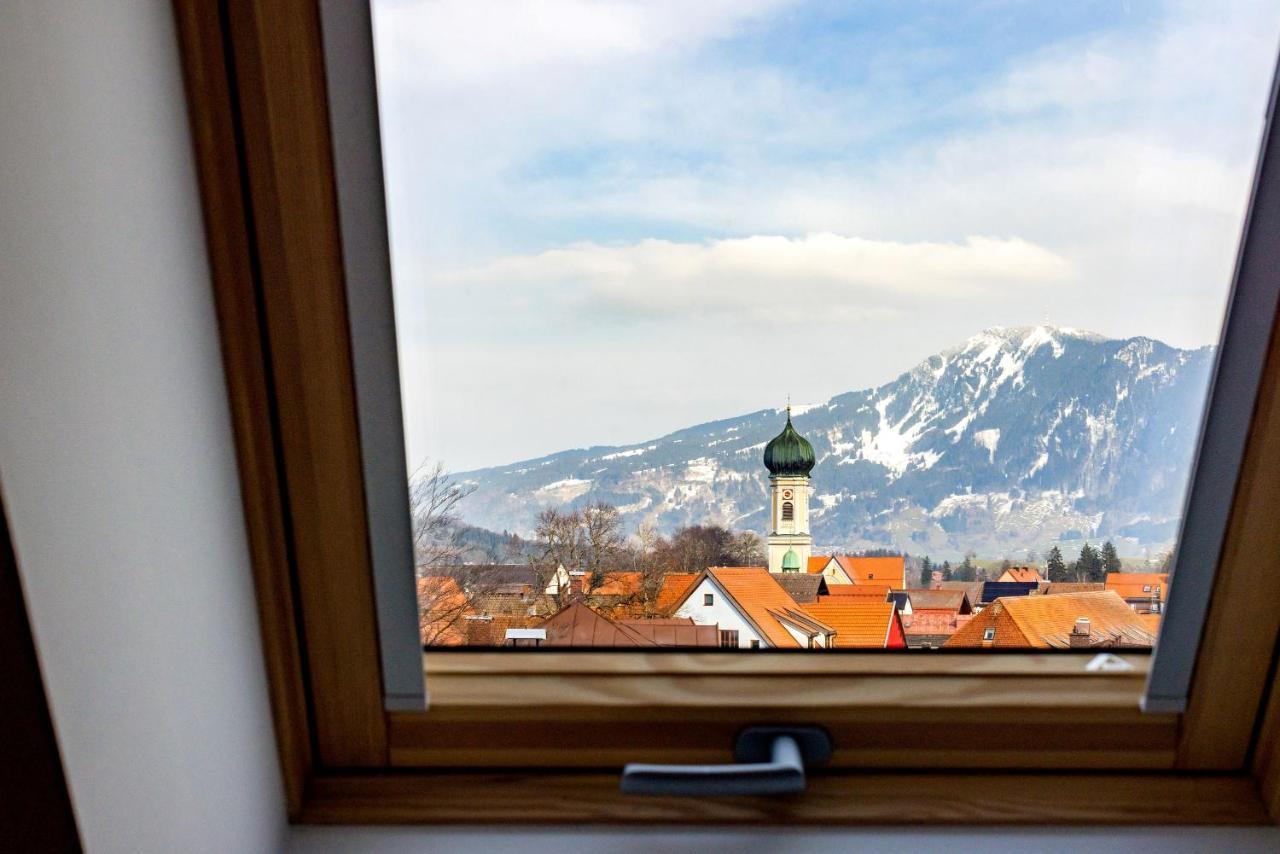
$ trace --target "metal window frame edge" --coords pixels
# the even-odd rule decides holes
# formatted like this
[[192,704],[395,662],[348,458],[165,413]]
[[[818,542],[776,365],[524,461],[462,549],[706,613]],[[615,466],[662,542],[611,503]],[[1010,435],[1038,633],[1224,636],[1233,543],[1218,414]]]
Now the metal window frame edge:
[[1275,119],[1280,72],[1279,65],[1273,75],[1248,209],[1246,214],[1212,380],[1209,387],[1171,573],[1170,587],[1141,708],[1150,713],[1185,712],[1216,574],[1223,550],[1280,299],[1280,154],[1280,134]]
[[365,487],[385,709],[403,711],[425,709],[427,698],[422,662],[408,490],[401,395],[378,106],[371,3],[345,0],[319,0],[339,221],[342,240],[361,453]]

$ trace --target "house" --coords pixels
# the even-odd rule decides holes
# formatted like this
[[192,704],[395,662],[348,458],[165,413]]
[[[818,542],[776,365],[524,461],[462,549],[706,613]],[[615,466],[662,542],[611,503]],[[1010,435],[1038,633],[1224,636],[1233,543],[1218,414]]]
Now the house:
[[906,565],[904,556],[874,557],[835,555],[831,556],[816,556],[809,558],[807,569],[810,574],[822,574],[829,584],[884,584],[896,589],[906,588]]
[[1034,567],[1026,566],[1011,566],[1003,571],[999,577],[995,580],[998,582],[1034,582],[1038,584],[1044,583],[1046,579]]
[[1098,592],[1073,593],[1048,596],[1016,596],[999,598],[957,630],[945,644],[945,648],[1099,648],[1122,647],[1148,648],[1154,644],[1155,634],[1144,620],[1116,592],[1105,590]]
[[771,573],[771,577],[799,604],[805,604],[818,601],[819,597],[828,595],[829,591],[824,576],[786,572],[782,573]]
[[838,597],[826,597],[824,601],[802,605],[804,611],[834,630],[834,636],[828,645],[834,648],[855,648],[900,649],[907,647],[902,621],[893,602],[858,602],[843,601]]
[[545,638],[539,645],[546,647],[634,647],[638,648],[677,647],[719,647],[721,642],[718,625],[696,625],[691,619],[625,620],[612,620],[592,608],[579,596],[556,613],[542,620],[537,627],[545,632]]
[[464,616],[461,626],[466,638],[465,646],[488,646],[499,647],[508,645],[508,632],[513,629],[532,629],[539,622],[540,618],[526,615],[477,613]]
[[718,625],[721,632],[736,632],[738,648],[815,648],[828,646],[834,629],[807,614],[764,567],[712,567],[698,575],[672,613],[674,617],[688,618],[701,625]]
[[962,627],[973,618],[972,614],[960,614],[938,610],[926,610],[913,613],[902,617],[907,646],[911,648],[940,648]]
[[923,611],[940,611],[955,614],[967,615],[973,613],[974,609],[967,590],[963,589],[916,589],[912,588],[905,591],[910,601],[913,614]]
[[1105,589],[1115,592],[1139,613],[1162,613],[1167,599],[1169,584],[1169,573],[1130,573],[1119,572],[1106,574]]
[[563,565],[557,565],[553,570],[529,564],[461,564],[430,568],[426,574],[452,576],[468,594],[493,595],[556,595],[570,588],[574,580]]
[[903,591],[910,604],[910,612],[903,612],[902,619],[907,645],[911,648],[934,648],[942,646],[953,634],[971,618],[973,611],[966,589],[910,589]]

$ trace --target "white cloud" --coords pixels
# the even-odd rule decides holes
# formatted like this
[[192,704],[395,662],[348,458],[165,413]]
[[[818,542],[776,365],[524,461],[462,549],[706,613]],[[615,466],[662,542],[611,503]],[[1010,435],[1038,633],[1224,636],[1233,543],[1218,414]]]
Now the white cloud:
[[958,243],[879,241],[820,232],[798,238],[766,235],[685,243],[652,239],[615,247],[584,243],[528,255],[505,257],[483,266],[442,275],[442,280],[516,289],[542,288],[550,292],[561,291],[566,283],[583,287],[581,299],[589,310],[776,320],[822,325],[882,312],[886,304],[923,296],[938,300],[971,299],[1009,287],[1031,287],[1070,278],[1070,263],[1052,252],[1017,238],[970,237]]
[[[910,61],[887,46],[860,66],[889,72],[816,83],[757,49],[725,61],[720,44],[771,27],[780,4],[761,2],[377,2],[375,6],[383,130],[410,440],[419,451],[475,465],[580,443],[638,441],[677,426],[766,404],[785,391],[810,400],[887,380],[895,372],[985,326],[1060,323],[1117,335],[1148,334],[1185,346],[1216,336],[1247,195],[1276,44],[1278,10],[1269,2],[1172,4],[1114,32],[1072,38],[1030,54],[999,57],[1006,69],[945,100],[895,84],[895,72]],[[800,370],[763,345],[782,321],[790,331],[812,324]],[[645,385],[653,375],[676,376],[690,364],[715,381]],[[777,292],[812,311],[779,317]],[[547,376],[574,406],[546,405]],[[509,429],[511,411],[533,415],[519,431]],[[429,403],[467,401],[451,413]]]
[[550,68],[581,68],[621,64],[642,55],[690,49],[707,40],[726,36],[744,22],[763,16],[782,4],[783,0],[699,0],[693,3],[675,0],[541,0],[515,3],[508,0],[421,0],[417,2],[380,1],[374,5],[379,48],[394,54],[385,58],[401,64],[401,72],[415,78],[417,84],[429,88],[445,88],[516,79]]

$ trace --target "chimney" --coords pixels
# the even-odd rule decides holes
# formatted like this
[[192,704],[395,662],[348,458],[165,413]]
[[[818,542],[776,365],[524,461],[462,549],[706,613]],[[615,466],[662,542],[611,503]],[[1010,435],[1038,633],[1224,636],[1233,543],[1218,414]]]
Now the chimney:
[[1069,644],[1071,648],[1082,648],[1090,646],[1091,636],[1091,626],[1089,618],[1085,617],[1079,617],[1075,622],[1069,637]]

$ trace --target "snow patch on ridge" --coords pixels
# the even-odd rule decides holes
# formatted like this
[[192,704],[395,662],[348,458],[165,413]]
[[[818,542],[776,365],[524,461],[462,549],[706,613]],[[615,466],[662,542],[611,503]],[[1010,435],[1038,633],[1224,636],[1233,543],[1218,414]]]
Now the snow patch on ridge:
[[973,440],[975,444],[988,450],[989,454],[989,462],[994,464],[994,456],[1000,441],[1001,433],[1000,428],[993,428],[977,431],[973,435]]

